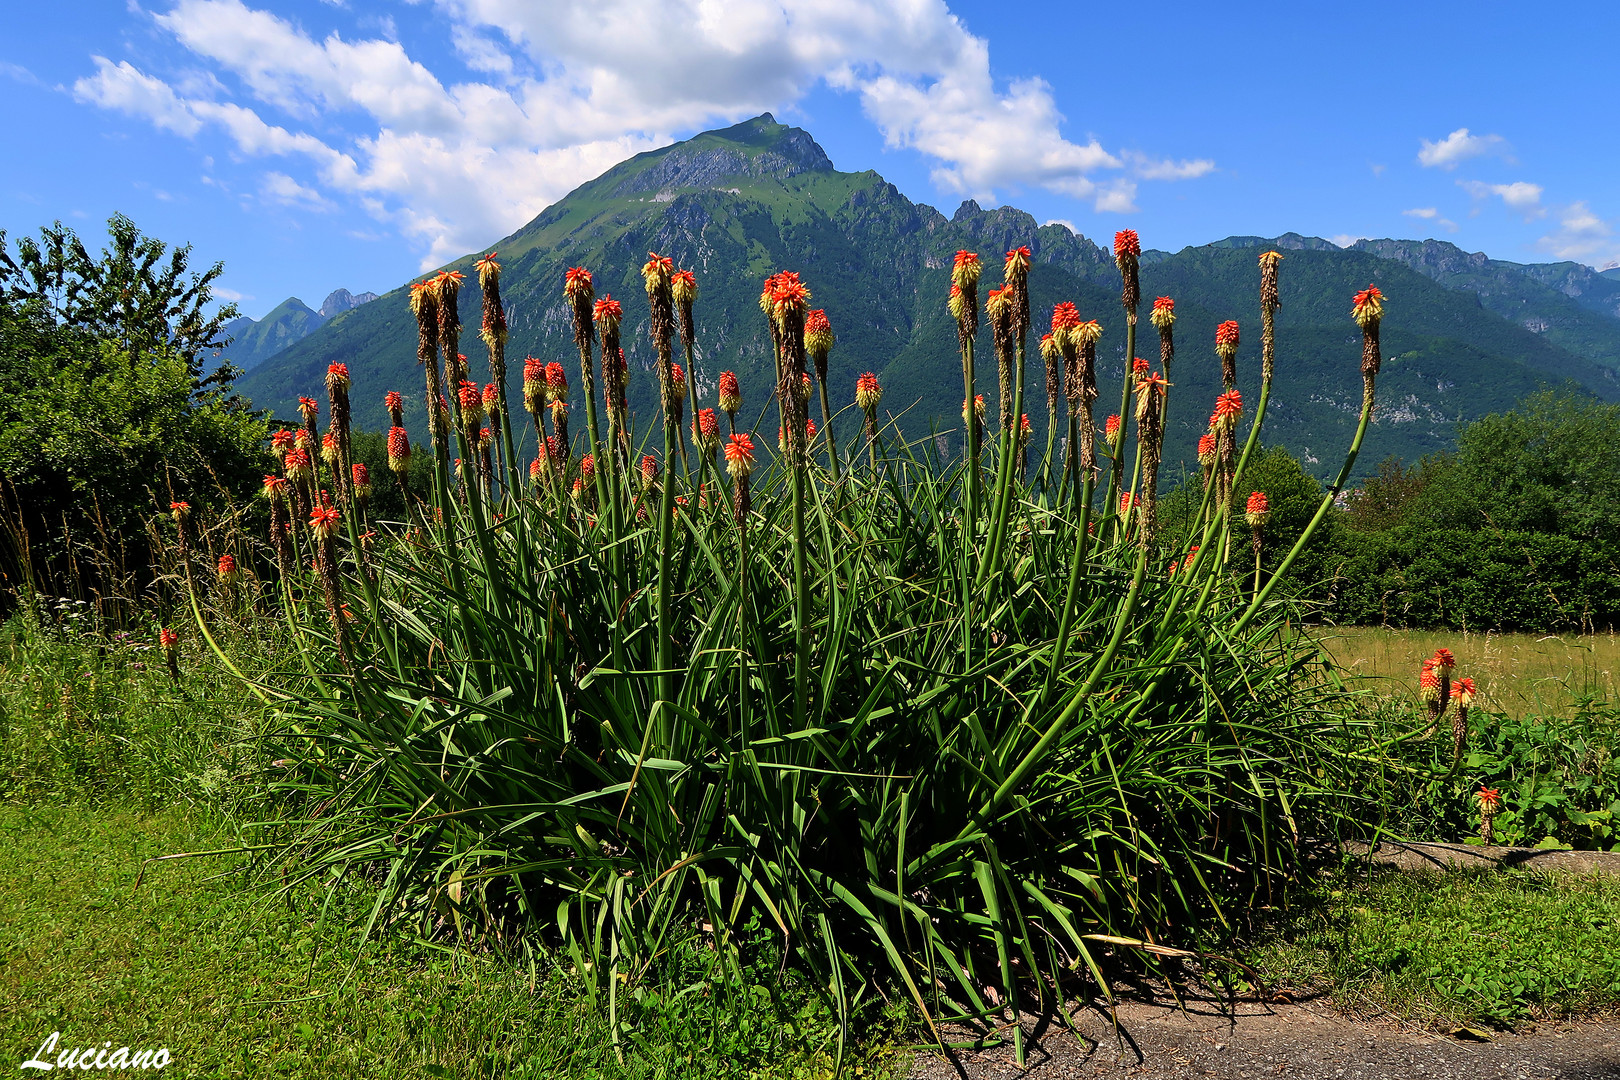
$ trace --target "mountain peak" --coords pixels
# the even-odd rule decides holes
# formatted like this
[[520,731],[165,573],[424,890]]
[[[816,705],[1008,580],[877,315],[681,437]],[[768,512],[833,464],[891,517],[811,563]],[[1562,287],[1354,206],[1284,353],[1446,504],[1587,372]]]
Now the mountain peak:
[[604,176],[604,180],[624,170],[608,193],[615,198],[645,192],[670,192],[682,188],[711,188],[724,179],[772,177],[781,181],[806,172],[834,171],[833,163],[806,130],[778,123],[769,112],[730,127],[707,131],[666,148],[642,154]]

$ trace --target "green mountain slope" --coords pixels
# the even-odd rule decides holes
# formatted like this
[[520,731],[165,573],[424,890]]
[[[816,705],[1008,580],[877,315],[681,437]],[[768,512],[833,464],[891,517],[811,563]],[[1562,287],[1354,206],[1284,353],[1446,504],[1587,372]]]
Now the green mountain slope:
[[1483,307],[1523,327],[1570,352],[1611,368],[1620,369],[1620,283],[1578,263],[1522,264],[1488,258],[1482,253],[1470,253],[1442,240],[1359,240],[1353,248],[1403,263],[1447,287],[1474,292]]
[[[784,268],[802,273],[838,334],[828,379],[835,402],[848,404],[859,372],[876,371],[885,387],[884,405],[918,436],[935,424],[954,444],[962,399],[955,335],[944,305],[952,254],[961,247],[979,251],[987,266],[983,289],[997,283],[1002,252],[1026,244],[1035,255],[1030,287],[1038,325],[1058,300],[1072,300],[1106,328],[1100,351],[1103,385],[1098,419],[1119,405],[1125,337],[1116,270],[1106,248],[1013,208],[985,210],[967,201],[949,219],[932,207],[913,203],[875,172],[839,173],[808,134],[765,116],[630,159],[581,187],[497,244],[511,334],[508,351],[513,400],[525,354],[564,362],[576,391],[574,431],[582,431],[577,364],[560,287],[566,267],[583,264],[594,272],[596,289],[625,301],[624,341],[631,370],[631,403],[645,431],[654,427],[652,360],[639,267],[651,250],[697,272],[699,359],[692,379],[701,403],[712,404],[719,371],[736,370],[746,395],[745,417],[770,443],[772,364],[757,295],[764,275]],[[1284,237],[1278,383],[1269,435],[1326,471],[1337,465],[1359,402],[1359,337],[1348,315],[1351,292],[1374,280],[1387,292],[1385,403],[1363,459],[1370,467],[1388,452],[1411,458],[1449,444],[1457,421],[1509,406],[1541,385],[1574,379],[1606,397],[1620,397],[1612,373],[1481,307],[1477,300],[1387,258]],[[1237,317],[1246,332],[1239,359],[1246,396],[1254,391],[1259,359],[1256,245],[1272,242],[1237,237],[1220,245],[1144,254],[1141,356],[1157,358],[1158,343],[1144,315],[1153,295],[1175,295],[1180,315],[1167,462],[1189,461],[1219,384],[1219,367],[1211,348],[1216,323]],[[297,394],[319,396],[327,363],[346,362],[354,379],[356,423],[384,426],[383,392],[397,388],[412,401],[413,434],[421,436],[423,379],[414,359],[415,331],[403,287],[333,320],[251,373],[239,386],[256,401],[289,416]],[[1044,371],[1031,336],[1026,401],[1040,451],[1045,439]],[[462,293],[463,349],[485,378],[476,286]],[[994,367],[986,332],[981,339],[980,386],[996,416]],[[473,279],[472,254],[453,265]]]
[[222,355],[244,371],[252,371],[266,360],[307,337],[324,322],[323,317],[295,297],[289,297],[259,320],[242,317],[231,321],[223,328],[230,340]]

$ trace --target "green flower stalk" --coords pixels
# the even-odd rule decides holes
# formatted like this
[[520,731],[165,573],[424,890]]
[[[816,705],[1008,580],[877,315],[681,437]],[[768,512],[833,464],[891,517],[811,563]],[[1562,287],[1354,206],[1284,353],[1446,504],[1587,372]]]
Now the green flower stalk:
[[1280,305],[1280,298],[1278,286],[1278,265],[1283,257],[1278,251],[1266,251],[1259,258],[1261,273],[1262,353],[1262,383],[1269,385],[1273,376],[1275,353],[1275,314]]
[[[695,324],[693,314],[693,306],[699,290],[694,272],[682,269],[672,276],[671,289],[678,319],[678,327],[686,363],[686,370],[696,380],[695,353]],[[690,475],[690,467],[684,443],[681,447],[683,470]],[[694,407],[696,407],[696,391],[694,390]]]
[[1253,491],[1247,500],[1245,518],[1250,527],[1255,570],[1254,590],[1257,595],[1261,586],[1261,562],[1263,547],[1263,533],[1270,516],[1269,502],[1265,492]]

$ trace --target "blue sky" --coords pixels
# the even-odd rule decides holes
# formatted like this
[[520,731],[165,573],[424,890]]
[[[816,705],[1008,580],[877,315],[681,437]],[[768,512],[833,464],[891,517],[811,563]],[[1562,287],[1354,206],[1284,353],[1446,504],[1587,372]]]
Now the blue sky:
[[17,6],[0,47],[0,82],[9,93],[0,128],[14,165],[0,176],[0,226],[14,237],[58,218],[93,240],[115,210],[164,240],[193,242],[200,261],[225,261],[224,289],[255,317],[294,294],[315,305],[333,288],[385,290],[424,268],[493,243],[574,187],[629,154],[766,111],[809,129],[841,169],[878,169],[910,197],[950,212],[963,197],[1016,205],[1104,242],[1117,228],[1137,228],[1147,246],[1173,250],[1234,234],[1435,237],[1512,261],[1578,260],[1601,268],[1620,263],[1620,155],[1609,55],[1620,41],[1620,6],[1609,0],[1538,8],[1485,2],[1365,6],[1301,4],[1075,4],[836,0],[573,0],[446,0],[396,3],[325,0],[76,0],[71,4]]

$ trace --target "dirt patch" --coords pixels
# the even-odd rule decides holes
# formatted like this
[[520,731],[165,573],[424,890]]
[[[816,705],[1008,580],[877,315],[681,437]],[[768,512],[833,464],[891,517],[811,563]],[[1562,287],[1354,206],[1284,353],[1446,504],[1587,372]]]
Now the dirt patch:
[[1085,1008],[1073,1015],[1078,1035],[1055,1022],[1028,1021],[1027,1068],[1017,1069],[1011,1044],[980,1051],[959,1050],[950,1057],[929,1053],[918,1056],[912,1075],[917,1080],[935,1080],[1025,1077],[1038,1080],[1105,1076],[1143,1078],[1216,1078],[1240,1080],[1280,1077],[1301,1080],[1615,1080],[1620,1077],[1620,1023],[1597,1021],[1550,1025],[1482,1041],[1455,1039],[1391,1021],[1356,1021],[1324,1004],[1265,1005],[1238,1003],[1231,1009],[1208,1002],[1188,1002],[1186,1009],[1141,1002],[1120,1002],[1118,1037],[1105,1010]]
[[1355,855],[1406,870],[1432,869],[1437,870],[1472,868],[1493,869],[1513,868],[1553,873],[1620,875],[1620,852],[1582,851],[1418,842],[1406,842],[1385,840],[1373,846],[1369,854],[1368,845],[1352,842],[1345,845],[1346,850]]

